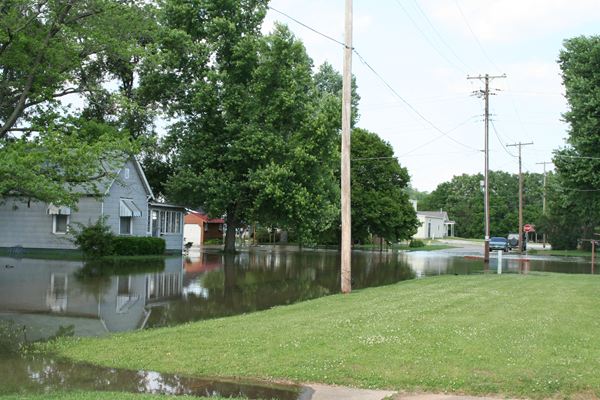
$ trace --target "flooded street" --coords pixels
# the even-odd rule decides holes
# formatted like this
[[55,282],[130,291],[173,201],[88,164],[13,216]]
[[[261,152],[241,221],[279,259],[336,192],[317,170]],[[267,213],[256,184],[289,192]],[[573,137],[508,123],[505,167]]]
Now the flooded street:
[[[187,322],[251,312],[337,293],[340,285],[339,253],[331,250],[298,250],[281,247],[258,247],[244,250],[235,255],[224,255],[216,251],[193,252],[187,257],[174,257],[142,261],[115,261],[93,262],[0,258],[0,325],[3,338],[0,344],[0,351],[10,349],[9,339],[22,342],[50,339],[57,336],[101,336],[116,332],[175,325]],[[27,359],[2,354],[0,360],[0,393],[53,390],[58,387],[93,390],[118,390],[181,394],[219,394],[227,396],[242,394],[250,398],[272,397],[283,398],[298,398],[298,388],[263,387],[259,385],[208,381],[144,371],[123,371],[87,366],[83,367],[46,358]],[[405,280],[445,274],[461,275],[468,274],[497,273],[499,264],[496,252],[486,267],[474,246],[430,252],[388,252],[354,251],[352,257],[352,278],[353,290],[391,284]],[[520,256],[516,254],[504,254],[501,273],[556,272],[586,274],[593,273],[589,259],[570,257]]]

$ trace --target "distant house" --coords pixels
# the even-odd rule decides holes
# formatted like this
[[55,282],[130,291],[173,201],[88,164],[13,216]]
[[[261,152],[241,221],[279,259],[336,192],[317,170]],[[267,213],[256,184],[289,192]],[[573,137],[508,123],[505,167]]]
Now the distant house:
[[159,202],[154,196],[143,171],[140,165],[135,158],[130,158],[113,178],[101,183],[99,189],[102,196],[91,193],[82,193],[77,205],[77,209],[40,202],[29,202],[14,198],[3,198],[0,206],[0,248],[21,247],[31,249],[76,249],[75,245],[68,239],[70,227],[77,223],[87,225],[95,222],[101,217],[105,217],[107,224],[115,235],[132,236],[152,236],[165,238],[166,248],[169,252],[181,252],[183,245],[183,218],[184,208]]
[[455,221],[451,221],[448,217],[448,213],[442,210],[438,211],[417,211],[417,202],[412,199],[412,203],[416,211],[416,214],[420,224],[416,234],[413,237],[417,239],[432,239],[450,237],[454,237],[454,229]]
[[224,225],[224,220],[220,218],[209,218],[207,214],[199,211],[190,210],[185,216],[184,221],[184,241],[187,243],[191,242],[194,247],[204,243],[208,240],[213,239],[223,239]]

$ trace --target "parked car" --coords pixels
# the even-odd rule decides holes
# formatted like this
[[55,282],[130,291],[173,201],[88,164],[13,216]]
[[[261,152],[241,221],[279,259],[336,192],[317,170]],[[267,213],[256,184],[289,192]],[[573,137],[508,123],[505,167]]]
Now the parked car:
[[489,249],[492,250],[504,250],[502,251],[508,252],[510,248],[509,244],[507,239],[502,237],[492,237],[490,240],[489,245]]
[[[518,248],[519,246],[519,235],[516,233],[509,233],[507,237],[508,242],[511,249],[514,248]],[[522,236],[523,242],[523,250],[526,250],[527,243],[526,239],[525,241],[526,236],[524,232]]]

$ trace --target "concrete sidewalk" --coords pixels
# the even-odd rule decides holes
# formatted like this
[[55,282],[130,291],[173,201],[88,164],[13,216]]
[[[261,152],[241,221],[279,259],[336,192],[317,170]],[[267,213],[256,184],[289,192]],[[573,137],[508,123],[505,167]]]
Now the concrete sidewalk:
[[432,393],[399,393],[392,391],[359,389],[348,387],[317,384],[305,385],[305,389],[298,400],[381,400],[385,399],[402,400],[499,400],[499,397],[479,397],[463,395],[438,394]]
[[360,389],[340,386],[334,386],[318,384],[305,385],[305,387],[310,389],[303,392],[299,400],[380,400],[395,394],[393,391]]

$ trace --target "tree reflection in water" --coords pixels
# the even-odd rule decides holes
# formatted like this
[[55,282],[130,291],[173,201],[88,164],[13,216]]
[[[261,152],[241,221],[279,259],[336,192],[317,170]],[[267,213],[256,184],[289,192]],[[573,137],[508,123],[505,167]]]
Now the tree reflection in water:
[[[198,320],[233,315],[267,309],[274,306],[289,304],[340,292],[339,255],[335,252],[305,251],[301,252],[279,251],[251,251],[230,255],[205,253],[194,259],[187,259],[184,264],[185,268],[184,288],[182,298],[171,301],[159,309],[154,308],[147,325],[153,327],[172,325],[192,320]],[[400,281],[414,278],[414,274],[405,259],[394,253],[382,253],[371,252],[354,254],[352,276],[354,289],[390,284]]]

